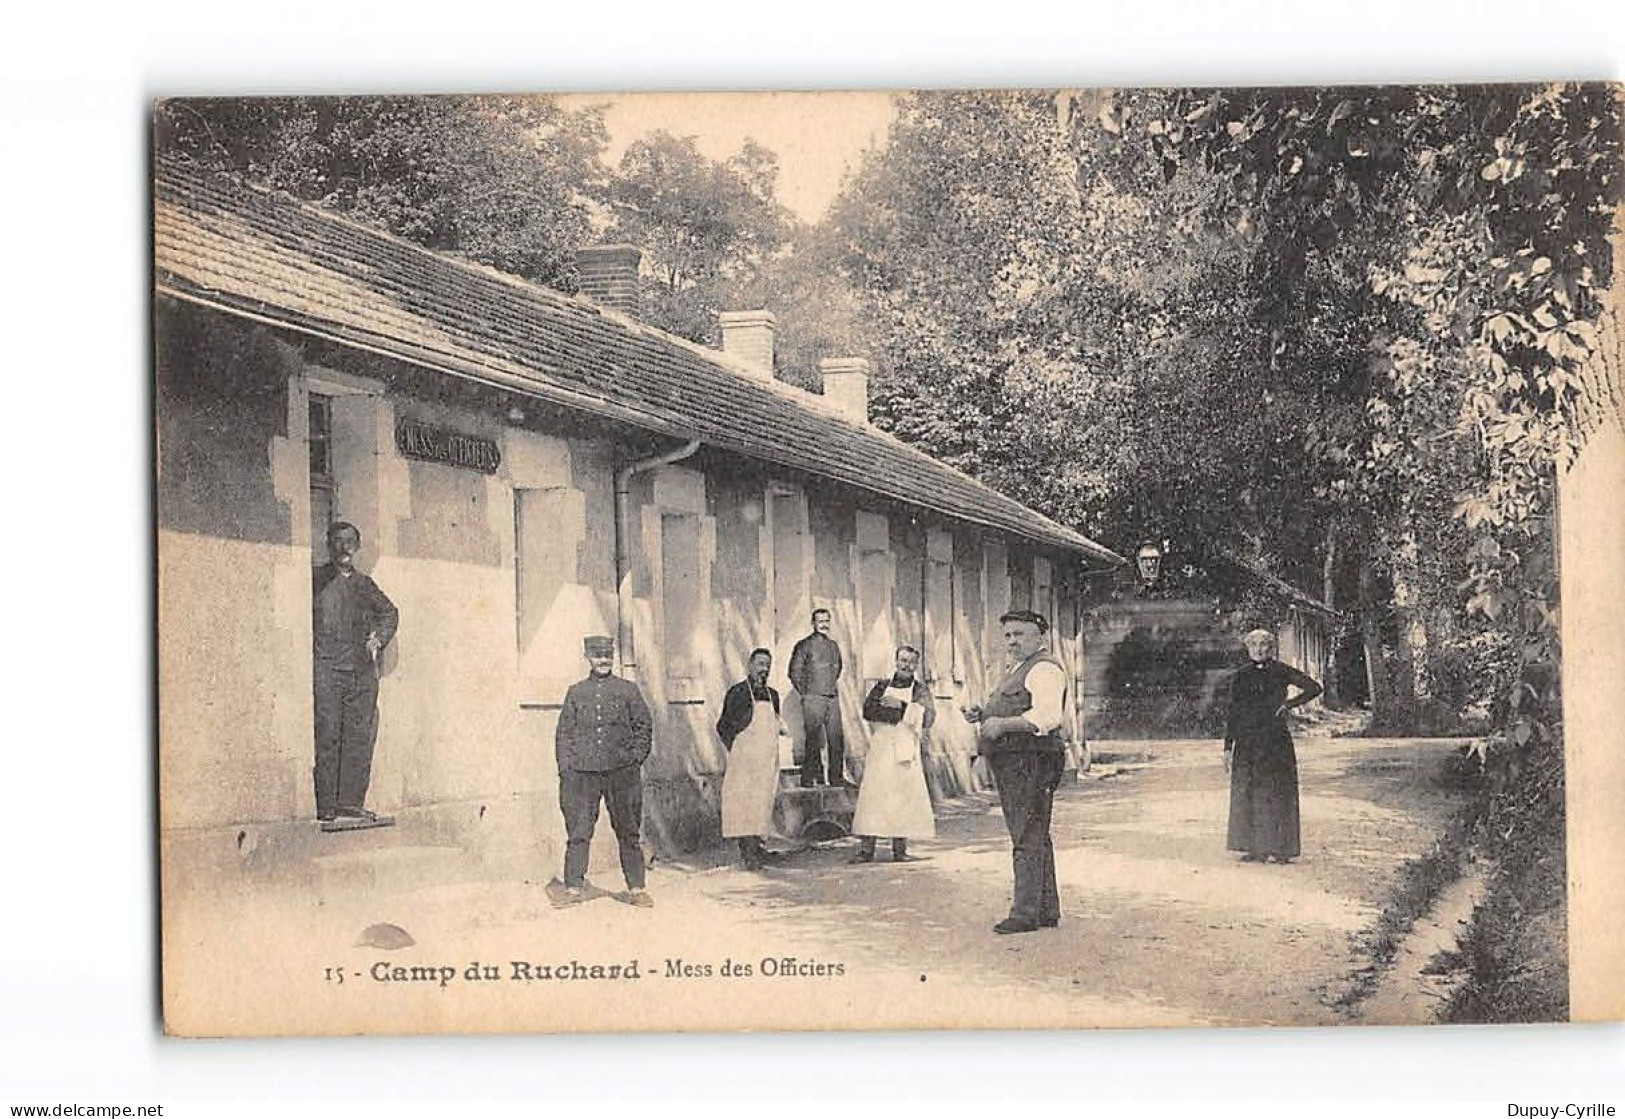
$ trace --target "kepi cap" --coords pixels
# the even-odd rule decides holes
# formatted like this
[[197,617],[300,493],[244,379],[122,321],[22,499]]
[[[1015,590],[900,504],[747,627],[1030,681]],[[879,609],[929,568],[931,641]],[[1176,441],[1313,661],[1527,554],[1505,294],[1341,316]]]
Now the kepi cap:
[[583,638],[583,648],[585,656],[605,656],[612,655],[614,650],[614,641],[610,636],[594,635]]

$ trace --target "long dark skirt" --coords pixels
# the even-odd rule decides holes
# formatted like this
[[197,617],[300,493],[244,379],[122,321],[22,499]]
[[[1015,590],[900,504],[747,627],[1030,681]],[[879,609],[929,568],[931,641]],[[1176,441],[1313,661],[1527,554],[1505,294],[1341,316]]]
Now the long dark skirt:
[[1232,767],[1227,845],[1230,850],[1287,858],[1296,857],[1300,852],[1299,797],[1296,758],[1290,734],[1283,728],[1258,731],[1240,738],[1235,745]]

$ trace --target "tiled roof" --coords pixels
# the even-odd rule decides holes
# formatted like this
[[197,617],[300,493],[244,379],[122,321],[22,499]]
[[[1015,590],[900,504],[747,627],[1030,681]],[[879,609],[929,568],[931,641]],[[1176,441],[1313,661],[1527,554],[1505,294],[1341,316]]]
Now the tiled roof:
[[1332,619],[1342,619],[1342,613],[1323,601],[1303,591],[1284,580],[1265,571],[1257,565],[1230,554],[1221,554],[1216,558],[1222,563],[1230,565],[1243,577],[1292,605]]
[[559,404],[834,480],[945,515],[1081,554],[1094,567],[1125,563],[1113,552],[867,424],[844,418],[818,396],[743,372],[732,359],[593,304],[422,247],[225,175],[160,161],[154,175],[155,286],[158,292],[368,349],[423,366],[513,389]]

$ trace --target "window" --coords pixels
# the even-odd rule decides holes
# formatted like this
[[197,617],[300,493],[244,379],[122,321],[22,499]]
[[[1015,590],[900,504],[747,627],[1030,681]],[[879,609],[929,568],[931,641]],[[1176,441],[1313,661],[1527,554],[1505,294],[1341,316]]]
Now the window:
[[954,565],[957,575],[955,590],[956,633],[954,651],[954,678],[956,682],[976,681],[979,689],[981,664],[978,650],[987,626],[983,590],[983,551],[980,539],[967,533],[955,537]]
[[312,392],[309,398],[309,463],[311,527],[310,533],[312,561],[317,567],[330,561],[327,550],[327,530],[334,520],[335,490],[333,463],[333,424],[332,397]]
[[933,529],[928,533],[924,574],[925,650],[926,664],[925,679],[930,682],[947,681],[954,677],[954,636],[953,537],[948,531]]
[[661,517],[661,565],[665,647],[666,651],[666,676],[673,680],[691,680],[701,676],[700,637],[703,614],[700,518],[697,514],[664,512]]
[[1032,596],[1033,588],[1031,559],[1023,549],[1012,548],[1007,551],[1008,583],[1009,593],[1007,610],[1030,610],[1035,609]]
[[793,644],[808,632],[811,603],[811,548],[809,513],[805,496],[799,492],[770,490],[767,498],[770,520],[772,608],[771,629],[776,672],[786,672]]
[[1053,631],[1056,627],[1058,622],[1053,591],[1052,567],[1050,561],[1043,557],[1035,557],[1032,562],[1032,585],[1030,595],[1030,609],[1044,618]]
[[886,516],[861,510],[856,513],[856,530],[858,557],[857,590],[859,624],[861,628],[860,652],[862,676],[868,678],[886,677],[893,671],[895,643],[892,610],[894,562],[890,546],[889,525]]
[[561,674],[568,675],[579,670],[573,626],[568,629],[557,625],[556,605],[575,568],[577,535],[567,530],[566,499],[568,491],[562,488],[514,489],[515,545],[516,637],[521,679],[541,679]]

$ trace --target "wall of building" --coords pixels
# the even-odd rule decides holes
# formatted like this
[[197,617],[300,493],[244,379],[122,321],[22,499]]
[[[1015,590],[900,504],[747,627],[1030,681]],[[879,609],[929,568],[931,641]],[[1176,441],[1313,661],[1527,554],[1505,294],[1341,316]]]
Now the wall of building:
[[[552,741],[565,688],[585,673],[580,637],[617,631],[613,485],[621,448],[565,430],[520,427],[496,411],[430,399],[330,356],[319,366],[284,341],[219,318],[202,325],[186,312],[160,360],[160,666],[166,827],[201,828],[312,816],[309,619],[312,524],[309,415],[313,393],[331,400],[335,517],[355,523],[364,535],[360,562],[401,610],[401,628],[380,662],[380,732],[369,804],[382,812],[429,808],[480,821],[485,831],[552,861],[562,843]],[[650,840],[667,851],[694,849],[716,839],[725,755],[713,731],[722,695],[758,644],[775,651],[774,683],[786,694],[789,650],[808,630],[813,606],[829,608],[847,661],[840,698],[855,772],[868,747],[860,702],[869,685],[889,672],[896,643],[919,646],[940,713],[927,767],[934,794],[947,797],[973,787],[974,736],[956,707],[982,698],[1002,662],[997,619],[1018,593],[1062,623],[1055,649],[1068,662],[1077,660],[1076,611],[1063,562],[998,538],[783,477],[759,463],[700,456],[634,476],[630,497],[631,676],[642,686],[657,720],[656,747],[644,771]],[[402,456],[394,443],[398,422],[411,420],[494,441],[502,455],[495,474]]]
[[309,661],[310,573],[308,527],[295,517],[306,475],[303,417],[290,399],[289,382],[298,369],[298,355],[263,330],[226,322],[190,309],[166,307],[155,322],[157,439],[160,480],[157,495],[161,819],[167,828],[284,818],[313,812],[307,739],[311,716]]
[[[1100,600],[1091,604],[1083,621],[1084,636],[1076,659],[1084,721],[1091,733],[1101,737],[1203,737],[1222,733],[1225,676],[1246,662],[1241,629],[1231,611],[1211,597],[1137,597],[1128,576],[1098,591]],[[1324,681],[1327,621],[1322,614],[1282,605],[1282,621],[1276,630],[1279,660]]]

